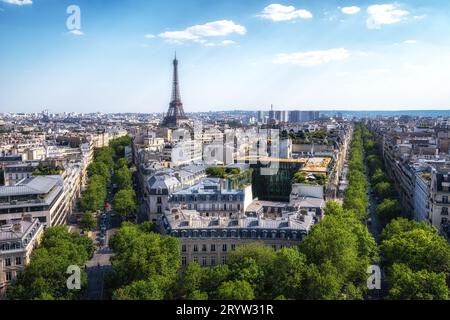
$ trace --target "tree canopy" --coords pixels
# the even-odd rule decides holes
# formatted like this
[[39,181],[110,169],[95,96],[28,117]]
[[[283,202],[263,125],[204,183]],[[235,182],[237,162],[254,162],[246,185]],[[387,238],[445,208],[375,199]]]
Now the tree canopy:
[[142,225],[135,225],[128,222],[124,222],[121,228],[110,240],[109,246],[115,251],[115,256],[111,259],[113,270],[108,282],[115,298],[132,297],[137,294],[147,297],[163,297],[166,292],[167,288],[173,284],[176,278],[180,262],[179,242],[176,238],[165,236],[147,231],[151,228],[145,223]]
[[[41,243],[32,253],[30,262],[8,289],[7,295],[8,299],[31,300],[57,300],[76,299],[80,298],[87,284],[87,278],[83,266],[92,254],[94,249],[94,245],[91,239],[68,231],[67,227],[63,226],[60,226],[47,229],[44,233]],[[80,267],[81,273],[81,284],[82,290],[69,290],[67,287],[67,268],[74,265]]]

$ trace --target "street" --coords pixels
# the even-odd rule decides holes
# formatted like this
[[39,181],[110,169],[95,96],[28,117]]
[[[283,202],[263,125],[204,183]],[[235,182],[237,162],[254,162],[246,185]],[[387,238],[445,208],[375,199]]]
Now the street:
[[[92,300],[102,300],[104,297],[104,282],[105,274],[112,269],[110,259],[113,253],[108,245],[110,237],[117,231],[117,217],[112,210],[106,209],[106,211],[99,217],[100,227],[93,232],[93,239],[96,245],[96,250],[92,258],[86,263],[85,267],[88,277],[88,287],[86,292],[85,299]],[[105,232],[99,231],[104,228]]]

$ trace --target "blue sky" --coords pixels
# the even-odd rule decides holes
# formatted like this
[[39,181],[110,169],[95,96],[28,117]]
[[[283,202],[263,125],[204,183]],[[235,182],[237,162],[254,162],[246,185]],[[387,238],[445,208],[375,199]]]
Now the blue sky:
[[[45,109],[55,112],[164,112],[168,107],[171,85],[171,60],[176,50],[180,63],[181,94],[186,111],[241,109],[253,110],[266,109],[272,104],[279,109],[333,109],[370,110],[450,108],[450,1],[440,0],[382,1],[348,0],[299,0],[295,1],[209,0],[158,1],[154,0],[70,0],[0,0],[0,112],[38,112]],[[70,15],[66,11],[69,5],[78,5],[81,12],[81,30],[68,30],[66,22]]]

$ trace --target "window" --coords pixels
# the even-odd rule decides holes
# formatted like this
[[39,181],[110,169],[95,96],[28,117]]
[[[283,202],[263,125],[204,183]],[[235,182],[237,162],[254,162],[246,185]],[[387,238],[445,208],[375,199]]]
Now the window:
[[227,250],[227,244],[223,244],[222,249],[222,251],[226,252]]
[[224,211],[228,209],[226,209],[227,207],[227,205],[225,204],[224,203],[223,208]]
[[203,244],[202,247],[202,251],[205,252],[207,251],[207,247],[206,244]]
[[195,252],[198,252],[198,246],[196,243],[193,248],[194,253]]
[[241,209],[241,205],[239,204],[237,204],[237,210],[240,211]]
[[9,271],[5,273],[6,275],[6,281],[11,281],[12,279],[12,272]]
[[22,257],[16,257],[15,264],[18,265],[22,265]]
[[444,203],[448,203],[448,196],[442,196],[442,202]]
[[161,197],[157,197],[157,203],[160,204],[162,203],[162,198]]
[[235,244],[231,244],[231,249],[233,252],[236,248],[236,245]]
[[186,245],[182,245],[182,252],[186,252],[187,250]]
[[211,252],[215,252],[216,250],[215,244],[211,244]]
[[215,266],[216,264],[216,258],[215,257],[211,257],[211,266]]
[[194,262],[198,262],[198,257],[196,256],[194,256],[193,259]]
[[11,266],[11,258],[5,258],[4,262],[5,260],[5,266]]
[[158,206],[157,209],[157,213],[162,213],[162,210],[161,206]]
[[183,255],[182,260],[182,266],[186,266],[187,262],[186,256],[185,258]]
[[203,267],[207,266],[207,259],[205,255],[203,258],[202,256],[202,265]]
[[441,215],[448,215],[448,208],[447,207],[443,207],[442,210]]
[[226,262],[226,257],[224,256],[222,256],[222,264],[225,264]]

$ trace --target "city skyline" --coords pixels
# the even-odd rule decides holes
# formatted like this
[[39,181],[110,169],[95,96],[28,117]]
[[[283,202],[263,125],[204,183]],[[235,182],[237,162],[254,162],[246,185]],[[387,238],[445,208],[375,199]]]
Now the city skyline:
[[[7,49],[0,51],[1,85],[0,112],[39,112],[46,108],[51,112],[131,112],[142,113],[165,112],[170,99],[171,81],[171,59],[177,50],[184,106],[187,113],[214,110],[268,110],[273,103],[277,110],[382,110],[450,109],[450,94],[445,85],[450,79],[450,64],[446,59],[450,51],[450,46],[446,44],[450,28],[448,15],[450,4],[440,1],[407,1],[399,2],[381,1],[219,1],[212,3],[205,1],[189,1],[166,3],[159,1],[134,1],[128,5],[118,1],[109,1],[107,8],[87,1],[0,0],[0,39]],[[78,5],[81,13],[81,29],[69,31],[66,25],[69,5]]]

